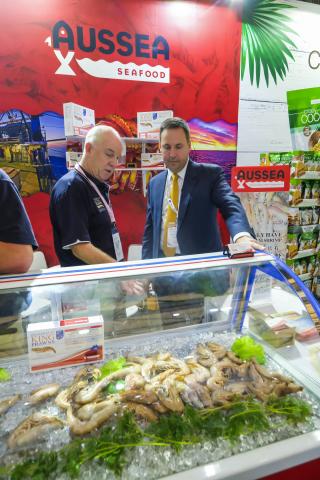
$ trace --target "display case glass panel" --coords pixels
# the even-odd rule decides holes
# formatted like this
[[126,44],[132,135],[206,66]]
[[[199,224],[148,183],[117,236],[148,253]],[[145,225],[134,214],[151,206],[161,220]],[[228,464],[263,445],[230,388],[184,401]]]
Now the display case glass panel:
[[[101,435],[111,435],[122,421],[129,421],[124,428],[130,430],[134,421],[136,448],[124,446],[125,438],[121,437],[123,456],[118,455],[112,464],[110,455],[103,449],[102,461],[79,462],[80,478],[111,478],[117,467],[123,478],[140,479],[142,470],[147,478],[158,478],[182,471],[183,478],[230,478],[231,459],[239,457],[242,470],[247,472],[254,467],[256,477],[262,473],[261,466],[249,456],[258,447],[273,448],[263,474],[272,473],[288,454],[286,441],[302,462],[317,456],[315,449],[320,447],[319,412],[320,386],[315,375],[303,375],[301,360],[304,356],[302,344],[308,329],[314,329],[313,345],[317,345],[317,305],[282,265],[269,255],[258,253],[251,259],[233,260],[217,254],[99,266],[47,270],[39,274],[0,277],[0,345],[1,367],[11,374],[11,379],[1,384],[0,401],[4,414],[1,418],[0,464],[9,479],[15,465],[32,458],[39,467],[39,449],[45,453],[57,451],[58,464],[52,470],[53,478],[63,478],[66,456],[60,452],[72,452],[74,437],[84,437],[80,458],[85,458],[92,446],[87,438],[101,439]],[[106,381],[101,378],[101,361],[81,373],[79,366],[30,373],[27,354],[27,331],[46,322],[72,327],[75,320],[85,323],[88,318],[103,318],[105,361],[115,360],[116,370],[108,370]],[[233,343],[245,336],[263,346],[266,358],[265,366],[259,366],[259,357],[243,359]],[[31,440],[25,440],[25,424],[22,433],[16,430],[23,421],[34,423],[38,413],[51,417],[49,432],[30,433]],[[33,397],[43,385],[58,389],[37,403]],[[301,421],[275,413],[276,407],[294,409]],[[224,472],[221,476],[205,476],[205,464]],[[49,362],[54,349],[39,347],[36,351]],[[4,402],[13,396],[16,400],[8,407]],[[167,422],[178,422],[171,432]],[[123,413],[129,411],[133,414],[130,421]],[[161,439],[155,443],[153,435],[160,435]],[[168,429],[164,440],[161,428]],[[244,421],[231,423],[240,416]]]

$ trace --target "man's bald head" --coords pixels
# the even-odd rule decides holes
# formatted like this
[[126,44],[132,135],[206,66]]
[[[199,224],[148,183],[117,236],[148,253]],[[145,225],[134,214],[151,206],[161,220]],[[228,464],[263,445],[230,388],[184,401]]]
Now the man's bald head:
[[85,147],[87,143],[95,144],[105,138],[110,137],[116,137],[119,141],[121,144],[122,148],[121,152],[121,156],[124,156],[126,152],[126,148],[125,143],[121,137],[120,136],[120,135],[113,127],[105,125],[97,125],[95,126],[89,130],[85,138]]
[[104,125],[97,125],[88,131],[85,139],[84,152],[80,163],[87,173],[91,175],[101,182],[106,182],[111,177],[120,157],[125,154],[125,145],[118,132],[112,127]]

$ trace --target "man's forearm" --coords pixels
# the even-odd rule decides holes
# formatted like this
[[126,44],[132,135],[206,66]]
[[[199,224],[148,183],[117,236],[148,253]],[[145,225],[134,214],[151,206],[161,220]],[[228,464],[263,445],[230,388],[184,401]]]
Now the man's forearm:
[[0,241],[0,274],[6,274],[25,273],[30,267],[32,263],[33,257],[33,251],[31,245],[9,243]]
[[73,255],[87,264],[113,263],[117,261],[115,259],[96,247],[90,242],[80,243],[73,246],[71,248]]

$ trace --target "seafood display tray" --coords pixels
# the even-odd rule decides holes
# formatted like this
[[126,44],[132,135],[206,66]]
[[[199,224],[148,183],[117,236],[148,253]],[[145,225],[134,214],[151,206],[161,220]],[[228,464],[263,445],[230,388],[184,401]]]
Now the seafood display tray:
[[[241,437],[237,442],[232,444],[223,438],[185,447],[178,453],[167,447],[138,447],[128,452],[127,463],[122,473],[121,480],[128,480],[169,478],[173,480],[210,479],[225,479],[250,480],[318,457],[320,445],[320,416],[319,399],[306,387],[303,392],[295,395],[306,400],[312,407],[314,415],[305,423],[294,426],[279,421],[278,426],[271,431],[261,432]],[[49,401],[33,407],[26,400],[30,392],[42,385],[57,382],[63,387],[70,383],[79,367],[72,367],[33,374],[29,373],[27,358],[18,359],[2,362],[1,366],[6,368],[12,375],[11,381],[1,384],[0,400],[14,394],[21,393],[23,398],[0,419],[0,465],[8,465],[19,462],[24,457],[28,456],[28,450],[22,450],[11,453],[7,447],[8,434],[27,416],[37,411],[62,417],[61,412],[55,404]],[[236,337],[236,333],[228,332],[214,333],[212,326],[203,325],[152,334],[138,335],[123,339],[107,341],[105,346],[106,360],[122,356],[133,355],[146,356],[159,352],[171,352],[175,357],[184,358],[191,354],[199,343],[216,342],[229,349]],[[64,428],[51,432],[38,444],[29,448],[29,455],[39,450],[47,451],[60,449],[71,440],[68,428]],[[88,480],[96,479],[103,480],[120,478],[94,462],[80,468],[80,478]],[[285,363],[278,364],[268,355],[267,368],[287,375]],[[295,379],[291,368],[289,376]],[[65,475],[59,480],[68,480]]]

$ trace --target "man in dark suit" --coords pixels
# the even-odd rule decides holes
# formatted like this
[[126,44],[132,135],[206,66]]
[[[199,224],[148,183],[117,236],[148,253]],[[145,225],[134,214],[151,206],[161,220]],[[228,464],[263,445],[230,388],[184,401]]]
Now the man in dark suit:
[[[217,219],[217,211],[220,210],[228,228],[233,241],[239,243],[249,243],[252,248],[263,248],[253,237],[251,228],[239,199],[232,191],[224,176],[222,168],[216,165],[198,164],[188,158],[191,145],[189,128],[186,122],[179,118],[171,118],[164,121],[160,128],[160,145],[167,170],[154,177],[149,184],[147,215],[142,248],[142,258],[147,259],[167,256],[199,254],[223,250]],[[225,293],[229,286],[229,269],[188,272],[183,271],[153,278],[152,286],[157,295],[163,324],[168,328],[201,322],[204,318],[204,297],[214,297]]]
[[[225,220],[233,242],[240,243],[248,243],[254,248],[264,248],[252,237],[252,231],[243,208],[238,197],[233,193],[224,176],[222,168],[216,165],[198,164],[189,159],[189,151],[191,146],[189,129],[187,123],[179,118],[168,118],[162,124],[160,130],[160,145],[167,171],[162,172],[152,179],[149,185],[147,215],[142,248],[142,259],[155,258],[180,254],[184,255],[205,253],[223,250],[216,216],[219,209]],[[175,189],[176,206],[172,193],[174,188]]]

